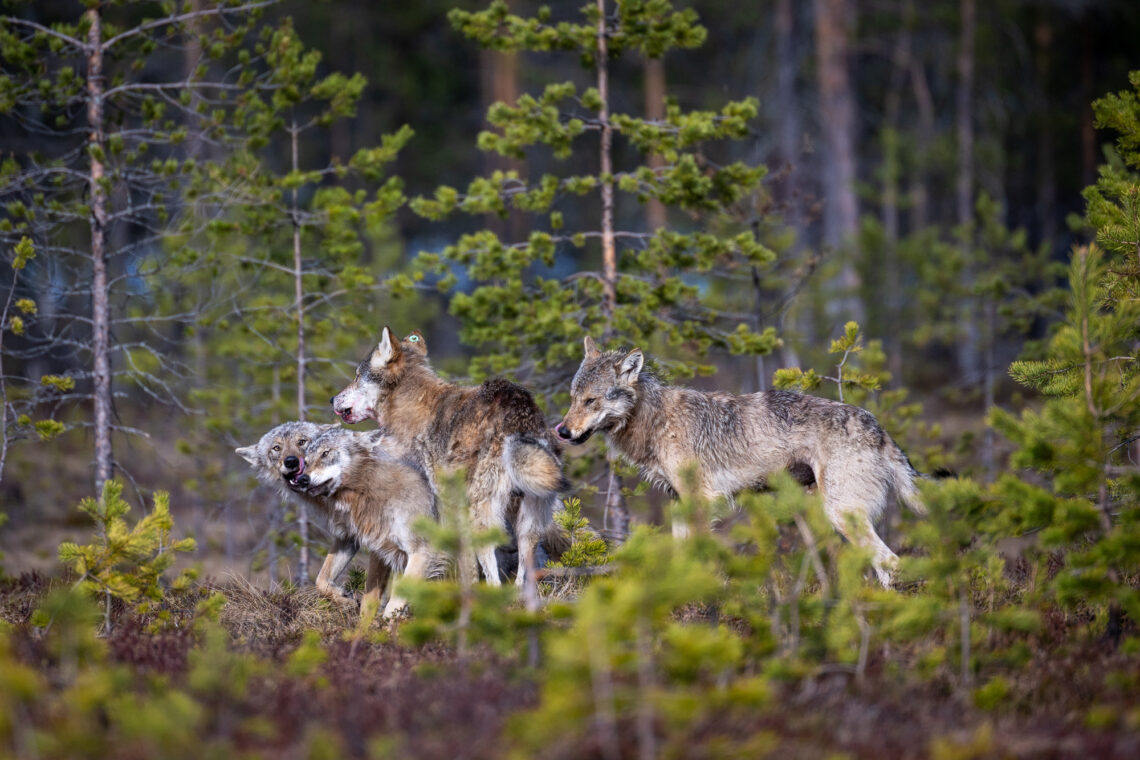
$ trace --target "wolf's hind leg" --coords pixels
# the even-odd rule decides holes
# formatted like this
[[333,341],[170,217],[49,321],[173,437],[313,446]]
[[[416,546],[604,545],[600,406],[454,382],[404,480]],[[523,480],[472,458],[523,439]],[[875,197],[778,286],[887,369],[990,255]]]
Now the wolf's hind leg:
[[[413,552],[408,558],[406,567],[402,576],[417,579],[425,579],[429,563],[429,558],[427,554],[422,552]],[[390,599],[384,609],[383,614],[384,618],[391,618],[403,613],[408,608],[407,600],[393,592]]]
[[391,572],[391,567],[375,554],[369,553],[369,563],[362,602],[362,606],[366,604],[373,604],[379,607],[384,606],[389,595]]

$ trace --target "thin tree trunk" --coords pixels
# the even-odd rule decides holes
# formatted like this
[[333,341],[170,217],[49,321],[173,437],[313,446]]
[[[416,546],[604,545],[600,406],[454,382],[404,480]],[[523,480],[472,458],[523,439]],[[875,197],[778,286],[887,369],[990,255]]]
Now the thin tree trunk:
[[[663,122],[665,118],[666,76],[664,58],[646,58],[645,63],[645,110],[647,118],[652,121]],[[650,198],[646,206],[646,228],[649,233],[653,233],[667,225],[667,210],[663,203],[656,198]],[[660,155],[652,154],[648,156],[648,166],[656,172],[664,166],[664,160]]]
[[898,245],[900,234],[899,189],[901,172],[900,119],[902,92],[904,81],[910,69],[911,47],[911,30],[915,17],[913,0],[905,2],[902,22],[892,58],[893,67],[885,105],[885,128],[883,133],[884,152],[882,209],[885,241],[883,281],[886,289],[886,327],[888,367],[895,383],[902,383],[901,278]]
[[[598,12],[597,35],[597,82],[601,105],[598,117],[601,124],[600,149],[600,171],[602,210],[601,216],[602,238],[602,309],[605,321],[603,341],[608,340],[613,334],[613,320],[616,304],[617,265],[614,235],[614,199],[612,153],[612,128],[609,121],[609,101],[606,17],[606,0],[595,0]],[[606,498],[606,514],[613,519],[615,541],[621,543],[628,537],[630,520],[629,512],[621,493],[621,480],[614,469],[612,462],[607,459],[609,489]]]
[[1095,96],[1094,89],[1094,69],[1096,52],[1093,43],[1091,25],[1087,14],[1082,18],[1080,32],[1081,47],[1080,66],[1080,106],[1081,110],[1080,121],[1081,143],[1081,177],[1083,186],[1091,185],[1095,181],[1098,162],[1096,137],[1092,102]]
[[929,223],[929,192],[927,186],[927,165],[930,159],[935,136],[935,118],[933,98],[922,61],[916,58],[912,59],[911,74],[912,91],[917,109],[916,144],[916,154],[909,192],[912,206],[910,217],[910,227],[912,231],[923,230]]
[[1057,233],[1057,190],[1053,122],[1048,95],[1049,89],[1050,62],[1053,54],[1053,26],[1049,20],[1043,18],[1035,27],[1036,59],[1039,98],[1038,186],[1038,217],[1041,233],[1041,240],[1052,243]]
[[104,87],[101,15],[97,6],[86,10],[88,24],[88,62],[87,79],[90,170],[89,181],[92,272],[92,331],[95,468],[95,489],[97,496],[102,493],[104,483],[112,477],[113,459],[111,434],[112,397],[111,393],[109,284],[106,246],[108,197],[105,185]]
[[[306,374],[305,331],[305,314],[303,296],[303,263],[301,253],[301,228],[298,203],[298,192],[295,186],[292,191],[292,201],[293,253],[297,339],[297,374],[296,397],[299,420],[306,420],[305,380]],[[307,506],[302,502],[298,502],[298,527],[300,539],[298,572],[297,579],[299,586],[307,585],[309,581],[309,543]],[[291,147],[292,169],[294,173],[299,172],[299,134],[296,119],[294,118],[291,131]]]
[[[974,82],[976,16],[976,0],[960,0],[960,36],[957,60],[958,87],[956,94],[956,126],[957,148],[956,187],[956,217],[958,225],[967,225],[973,220],[974,174],[973,96]],[[961,314],[962,336],[958,346],[959,367],[967,383],[978,380],[980,365],[980,340],[976,300],[966,294]],[[976,268],[970,260],[972,252],[967,249],[965,253],[968,260],[962,271],[962,287],[967,294],[976,277]]]
[[823,171],[823,185],[825,198],[823,236],[824,245],[842,254],[842,262],[836,282],[840,295],[833,301],[834,313],[844,319],[864,320],[860,276],[854,264],[854,254],[843,249],[854,244],[858,223],[858,206],[856,194],[856,170],[854,140],[854,106],[848,70],[849,37],[853,24],[853,8],[849,0],[814,0],[820,108],[827,159]]

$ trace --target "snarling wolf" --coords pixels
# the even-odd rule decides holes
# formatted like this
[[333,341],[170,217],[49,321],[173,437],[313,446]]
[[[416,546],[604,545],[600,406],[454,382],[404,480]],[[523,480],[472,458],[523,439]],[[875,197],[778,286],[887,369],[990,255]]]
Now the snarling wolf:
[[[696,466],[696,494],[711,500],[723,497],[729,501],[742,490],[764,486],[768,477],[779,470],[801,471],[809,467],[821,493],[825,512],[834,527],[847,539],[872,551],[875,574],[887,586],[897,557],[874,531],[873,521],[881,514],[891,490],[916,513],[925,512],[915,487],[916,472],[906,456],[868,411],[851,405],[792,392],[773,390],[741,396],[668,386],[644,368],[644,355],[637,347],[628,352],[600,351],[591,338],[585,337],[585,357],[571,383],[571,406],[554,432],[574,445],[583,443],[595,432],[602,431],[612,447],[640,468],[648,479],[664,484],[677,495],[686,493],[683,473]],[[688,525],[675,519],[672,530],[678,538],[688,534]]]
[[[379,446],[370,435],[331,426],[308,442],[304,451],[307,468],[293,479],[291,486],[311,498],[322,500],[330,505],[337,519],[346,521],[354,538],[385,565],[397,573],[420,579],[438,577],[447,570],[447,559],[432,549],[428,540],[417,531],[416,523],[422,519],[437,519],[434,496],[425,472],[398,458]],[[383,612],[386,618],[404,611],[407,602],[393,593]]]
[[[542,540],[555,555],[568,539],[551,518],[567,485],[562,472],[559,445],[527,389],[503,379],[491,379],[478,386],[463,386],[439,378],[429,365],[425,340],[418,330],[399,342],[386,326],[378,344],[359,364],[354,380],[332,399],[333,411],[349,425],[371,417],[425,464],[429,473],[463,468],[466,472],[466,494],[474,530],[509,527],[519,541],[519,570],[515,581],[522,586],[528,563],[533,566],[537,544]],[[477,558],[487,582],[499,586],[500,580],[494,546],[478,549]]]
[[[321,592],[333,598],[341,598],[347,593],[336,583],[336,579],[347,566],[359,548],[359,541],[353,532],[347,514],[335,510],[329,499],[298,491],[294,486],[296,478],[305,472],[307,463],[305,448],[315,437],[337,425],[323,425],[310,422],[294,421],[281,424],[266,432],[256,444],[235,449],[236,453],[243,457],[252,467],[259,480],[273,487],[283,495],[305,503],[326,520],[333,544],[317,576],[316,585]],[[391,570],[378,555],[370,553],[364,599],[379,602],[386,589]],[[370,445],[390,451],[395,447],[395,441],[382,435],[382,431],[376,431],[369,436]]]

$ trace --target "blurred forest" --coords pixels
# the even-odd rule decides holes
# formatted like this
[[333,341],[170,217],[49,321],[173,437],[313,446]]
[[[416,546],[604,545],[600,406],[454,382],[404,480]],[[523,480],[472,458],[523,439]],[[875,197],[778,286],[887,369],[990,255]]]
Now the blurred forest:
[[[1140,750],[1140,541],[1140,49],[1140,4],[1126,0],[757,0],[751,3],[618,0],[542,5],[524,0],[370,3],[249,0],[0,0],[0,611],[0,755],[17,757],[388,756],[449,757],[1135,757]],[[563,457],[573,488],[558,519],[574,543],[525,596],[465,576],[400,585],[412,617],[388,622],[354,600],[364,587],[363,554],[347,574],[345,599],[322,598],[310,582],[329,542],[306,508],[259,483],[235,451],[284,420],[335,421],[330,404],[387,324],[400,336],[419,330],[441,375],[469,383],[502,374],[531,388],[552,427],[565,410],[586,335],[608,348],[641,346],[655,372],[675,383],[742,393],[782,387],[827,396],[870,409],[923,473],[924,518],[889,511],[881,534],[902,557],[892,589],[868,581],[869,556],[833,531],[814,492],[779,474],[710,524],[711,504],[666,498],[596,438]],[[495,537],[469,535],[458,479],[443,477],[432,548],[454,555]],[[675,515],[698,516],[688,541],[659,530]]]
[[[660,340],[645,347],[687,375],[717,370],[704,386],[743,392],[769,387],[779,367],[828,368],[826,348],[848,320],[859,321],[886,389],[907,389],[927,425],[902,439],[917,461],[966,473],[994,474],[1005,451],[983,424],[988,408],[1028,403],[1003,368],[1046,337],[1062,306],[1063,265],[1072,246],[1088,238],[1081,194],[1103,162],[1119,161],[1093,121],[1092,100],[1126,84],[1140,12],[1133,2],[1112,2],[784,2],[694,3],[708,42],[655,57],[637,54],[614,58],[610,80],[615,111],[661,119],[666,98],[685,109],[718,109],[727,102],[755,97],[758,110],[740,139],[714,141],[697,149],[698,161],[768,166],[767,178],[718,217],[619,194],[614,210],[618,227],[634,230],[751,230],[775,259],[759,267],[739,262],[688,275],[724,315],[759,333],[773,327],[781,342],[773,351],[728,351],[726,341]],[[271,3],[257,24],[267,29],[288,18],[314,69],[288,76],[356,78],[340,103],[292,142],[287,129],[268,129],[253,157],[264,176],[277,174],[279,216],[251,220],[229,237],[201,222],[186,230],[188,202],[172,193],[165,230],[142,210],[111,225],[113,299],[136,321],[114,325],[115,339],[139,348],[111,354],[114,462],[138,493],[170,488],[180,521],[203,539],[199,550],[245,570],[251,555],[267,562],[266,521],[276,542],[288,544],[296,516],[279,514],[269,494],[256,492],[231,448],[253,441],[271,422],[298,417],[297,372],[304,372],[303,409],[315,420],[331,420],[325,403],[384,324],[428,335],[435,366],[460,377],[504,371],[533,386],[542,380],[518,354],[488,365],[488,333],[464,333],[438,277],[389,279],[413,271],[420,253],[438,254],[464,234],[484,228],[508,239],[525,239],[537,222],[520,211],[431,218],[400,203],[501,170],[537,177],[557,164],[586,173],[598,163],[596,144],[584,143],[564,162],[533,146],[514,159],[474,147],[489,107],[560,81],[593,83],[574,56],[482,49],[447,23],[452,3],[428,1],[401,7],[367,3]],[[12,422],[31,403],[32,417],[63,423],[59,430],[6,427],[3,500],[11,521],[3,540],[29,567],[52,563],[55,535],[44,527],[66,521],[70,505],[91,491],[93,457],[90,290],[80,284],[86,263],[54,264],[43,252],[13,291],[7,268],[3,288],[38,302],[37,328],[6,338],[4,372]],[[342,284],[337,297],[310,295],[308,350],[298,366],[288,200],[289,193],[308,216],[299,254],[321,288]],[[407,126],[414,134],[385,168],[389,197],[381,211],[329,193],[375,193],[379,180],[332,170]],[[8,109],[0,124],[5,161],[75,150],[76,131],[42,129]],[[540,390],[550,418],[557,420],[580,335],[545,329],[529,343],[539,355],[559,346]],[[195,44],[166,46],[122,73],[141,82],[179,81],[203,51]],[[187,120],[188,137],[162,153],[169,158],[223,162],[238,144],[227,137],[196,138]],[[558,243],[547,271],[562,275],[596,266],[600,250]],[[74,4],[45,0],[13,5],[17,16],[47,26],[74,18]],[[564,197],[558,205],[568,227],[598,224],[590,203]],[[123,27],[153,15],[159,4],[109,4],[108,16]],[[230,53],[207,54],[207,76],[232,76]],[[456,293],[477,287],[457,261],[450,269]],[[618,165],[631,161],[631,145],[620,140],[613,147]],[[286,190],[289,171],[316,171]],[[288,105],[311,116],[328,102]],[[511,10],[526,15],[539,7],[512,0]],[[6,258],[23,236],[8,230]],[[618,342],[655,338],[616,332]],[[180,245],[204,255],[174,255]],[[659,505],[638,516],[659,519]],[[554,8],[556,20],[577,9]]]

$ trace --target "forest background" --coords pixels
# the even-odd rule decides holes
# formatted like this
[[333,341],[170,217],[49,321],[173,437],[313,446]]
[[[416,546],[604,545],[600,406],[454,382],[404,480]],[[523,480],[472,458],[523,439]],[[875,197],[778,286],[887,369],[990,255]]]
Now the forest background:
[[[1134,48],[1140,12],[1132,2],[708,2],[678,9],[663,0],[572,5],[279,3],[272,0],[28,2],[0,2],[0,493],[7,522],[0,530],[0,753],[22,757],[280,756],[561,757],[1135,757],[1139,748],[1140,457],[1140,74]],[[305,510],[258,485],[233,449],[287,419],[333,420],[328,404],[386,323],[402,335],[419,328],[440,372],[468,382],[503,373],[531,387],[552,424],[559,418],[584,337],[644,348],[658,374],[707,389],[802,388],[870,408],[922,471],[952,475],[921,483],[926,516],[887,514],[883,535],[902,557],[893,589],[867,582],[868,557],[829,527],[815,495],[780,475],[709,522],[719,505],[667,500],[595,440],[565,458],[574,489],[560,518],[574,546],[524,594],[457,577],[403,585],[413,616],[397,623],[314,591],[309,580],[326,541]],[[456,479],[440,479],[441,522],[422,526],[438,548],[461,555],[502,535],[471,535]],[[689,541],[655,529],[678,511],[694,518]],[[355,567],[345,582],[359,593],[364,573]]]

